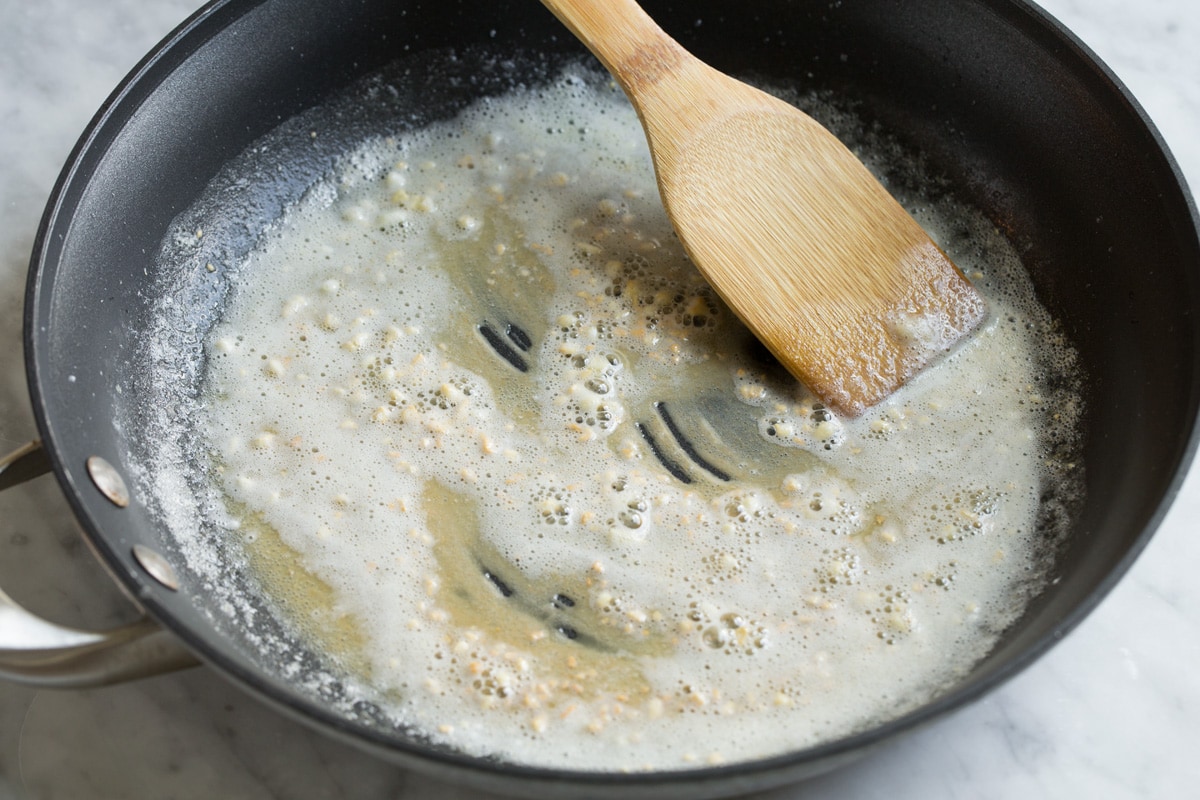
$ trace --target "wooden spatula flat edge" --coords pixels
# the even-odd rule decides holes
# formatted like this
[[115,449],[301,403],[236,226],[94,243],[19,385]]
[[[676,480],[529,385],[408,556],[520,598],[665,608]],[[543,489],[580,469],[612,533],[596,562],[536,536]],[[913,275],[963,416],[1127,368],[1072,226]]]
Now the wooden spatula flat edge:
[[717,292],[785,367],[836,412],[853,417],[887,397],[979,324],[986,314],[984,300],[923,229],[834,135],[795,107],[705,65],[666,35],[632,0],[542,0],[615,75],[638,112],[649,142],[664,206],[687,252]]

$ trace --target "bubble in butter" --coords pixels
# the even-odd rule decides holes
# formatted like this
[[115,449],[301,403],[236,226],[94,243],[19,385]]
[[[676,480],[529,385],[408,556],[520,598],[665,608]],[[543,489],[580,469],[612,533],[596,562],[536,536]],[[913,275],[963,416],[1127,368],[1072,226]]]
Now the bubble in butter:
[[201,424],[214,455],[212,471],[267,590],[279,598],[303,636],[386,698],[386,714],[462,751],[533,765],[595,770],[673,769],[759,758],[813,745],[901,714],[952,684],[985,655],[1042,584],[1075,468],[1067,458],[1078,410],[1072,353],[1037,302],[1015,254],[986,221],[948,203],[927,203],[921,216],[989,300],[987,325],[894,397],[855,420],[838,419],[771,362],[689,263],[664,216],[637,118],[613,86],[568,73],[549,87],[492,98],[424,130],[366,143],[289,213],[239,270],[233,300],[211,341]]

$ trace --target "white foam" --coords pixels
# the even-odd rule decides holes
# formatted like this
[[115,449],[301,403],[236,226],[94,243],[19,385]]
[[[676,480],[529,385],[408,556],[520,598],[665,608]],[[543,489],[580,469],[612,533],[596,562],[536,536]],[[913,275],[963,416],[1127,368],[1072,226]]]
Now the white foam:
[[[1071,375],[1073,357],[1038,306],[1015,253],[986,222],[950,205],[933,206],[921,222],[970,227],[971,248],[951,252],[990,300],[990,321],[940,364],[858,420],[839,420],[778,371],[754,360],[750,339],[689,264],[663,217],[637,120],[617,91],[568,75],[551,87],[482,102],[457,118],[396,140],[373,141],[349,157],[339,177],[309,194],[242,268],[234,299],[212,340],[203,427],[214,451],[214,478],[237,512],[257,514],[331,591],[332,609],[316,609],[311,597],[291,597],[303,635],[325,642],[343,616],[362,634],[343,656],[392,701],[388,712],[457,748],[525,763],[602,770],[672,768],[760,757],[830,739],[914,707],[967,672],[1022,610],[1047,565],[1039,502],[1048,480],[1071,472],[1051,450],[1076,423],[1077,405],[1045,388]],[[478,330],[484,322],[530,370],[519,374]],[[705,463],[677,444],[658,402],[663,402]],[[689,480],[685,483],[653,453],[650,438]],[[252,526],[228,532],[256,546]]]

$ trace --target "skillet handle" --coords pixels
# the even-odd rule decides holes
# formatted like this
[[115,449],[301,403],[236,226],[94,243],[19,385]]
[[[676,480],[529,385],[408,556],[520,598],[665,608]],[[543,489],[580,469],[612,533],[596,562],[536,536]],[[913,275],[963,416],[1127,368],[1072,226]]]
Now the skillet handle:
[[[85,631],[49,622],[27,611],[0,589],[0,678],[41,688],[81,688],[101,686],[159,674],[195,665],[198,661],[175,637],[147,618],[106,631]],[[49,472],[52,467],[39,441],[34,441],[0,459],[0,491]]]

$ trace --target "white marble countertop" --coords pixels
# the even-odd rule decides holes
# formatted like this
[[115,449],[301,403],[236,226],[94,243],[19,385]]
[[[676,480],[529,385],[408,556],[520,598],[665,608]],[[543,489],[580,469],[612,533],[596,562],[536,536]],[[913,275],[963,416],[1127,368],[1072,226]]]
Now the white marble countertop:
[[[782,798],[1179,798],[1200,796],[1200,579],[1200,540],[1193,521],[1200,517],[1200,473],[1194,468],[1167,520],[1131,572],[1082,626],[1031,668],[979,702],[836,773],[760,796]],[[384,764],[276,716],[205,668],[103,690],[42,693],[0,682],[0,800],[109,798],[254,799],[481,797]],[[0,453],[24,443],[35,433],[23,375],[20,335],[23,283],[36,226],[54,179],[76,138],[102,100],[139,57],[199,4],[194,0],[0,0],[0,424]],[[1041,4],[1077,32],[1124,80],[1155,120],[1194,187],[1200,187],[1200,3],[1191,0],[1046,0]],[[46,477],[0,495],[0,586],[30,609],[71,625],[104,626],[129,616],[127,607],[81,544],[53,479]]]

